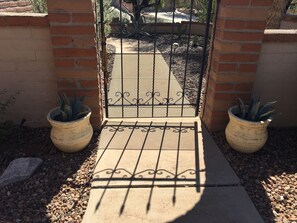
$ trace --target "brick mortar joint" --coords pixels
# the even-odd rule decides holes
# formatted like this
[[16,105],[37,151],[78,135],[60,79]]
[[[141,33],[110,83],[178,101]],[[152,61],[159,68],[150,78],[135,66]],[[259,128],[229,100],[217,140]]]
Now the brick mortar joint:
[[245,28],[241,29],[233,29],[221,28],[217,28],[218,31],[228,33],[247,33],[260,34],[264,34],[264,33],[263,29],[249,29]]
[[223,62],[219,61],[214,61],[217,63],[219,64],[217,65],[256,65],[259,63],[255,62],[229,62],[221,61]]
[[72,77],[74,78],[70,77],[69,78],[63,77],[59,77],[58,76],[57,81],[94,81],[98,79],[95,77],[83,77],[85,78],[77,77]]
[[96,38],[96,34],[94,33],[93,35],[87,34],[82,34],[84,35],[79,34],[73,35],[75,34],[51,34],[51,37],[73,37],[77,38],[81,37],[82,39],[87,37],[91,37],[95,39]]
[[251,20],[251,18],[241,18],[233,17],[235,18],[231,17],[227,17],[220,15],[219,17],[218,15],[218,20],[223,21],[233,21],[248,22],[262,22],[267,21],[263,19],[259,19]]
[[[260,9],[258,10],[262,9],[266,10],[271,8],[272,4],[271,2],[271,5],[262,6],[258,5],[252,5],[250,1],[250,3],[246,5],[240,5],[224,4],[220,3],[220,8],[226,8],[241,9]],[[239,1],[241,0],[237,0]]]
[[[263,40],[262,38],[262,40],[254,41],[250,41],[242,40],[244,41],[240,40],[242,41],[238,40],[228,40],[220,38],[219,39],[217,35],[215,38],[215,41],[219,41],[223,43],[226,43],[235,44],[241,43],[245,44],[243,43],[250,44],[262,44]],[[265,35],[266,34],[262,35],[265,36]]]
[[232,52],[228,51],[220,50],[215,49],[215,53],[218,53],[220,55],[260,55],[261,53],[261,51],[257,52],[256,52],[250,51],[252,52],[246,51],[242,51],[238,52],[234,51],[235,52],[230,51]]

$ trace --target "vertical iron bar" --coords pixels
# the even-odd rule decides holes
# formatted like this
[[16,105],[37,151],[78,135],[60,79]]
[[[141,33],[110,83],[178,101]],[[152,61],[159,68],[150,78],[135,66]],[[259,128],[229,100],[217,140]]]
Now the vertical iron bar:
[[192,23],[193,11],[194,0],[191,0],[190,15],[189,29],[188,36],[187,45],[186,58],[185,67],[184,78],[182,98],[182,104],[181,113],[181,117],[183,117],[184,107],[185,92],[186,84],[186,80],[188,64],[189,53],[189,49],[191,34]]
[[171,73],[172,69],[171,70],[172,66],[172,59],[173,55],[172,57],[173,43],[173,39],[175,23],[175,14],[176,0],[173,0],[173,8],[172,12],[173,11],[172,23],[171,40],[171,44],[170,55],[169,72],[168,81],[167,98],[167,104],[166,113],[166,117],[168,117],[169,109],[170,92]]
[[103,1],[100,1],[100,17],[101,39],[102,57],[102,68],[104,76],[104,89],[105,93],[104,97],[105,101],[105,109],[107,119],[109,117],[108,104],[108,92],[107,85],[108,81],[107,66],[107,58],[106,43],[104,19],[104,6]]
[[[124,85],[123,74],[124,70],[122,69],[124,69],[123,62],[123,36],[122,38],[123,30],[123,26],[121,26],[120,44],[121,46],[120,45],[121,51],[120,49],[121,53],[121,95],[122,99],[121,97],[122,107],[122,118],[124,118]],[[122,23],[122,0],[120,0],[120,23]],[[104,0],[100,0],[102,1]]]
[[152,117],[154,117],[154,105],[155,89],[155,72],[156,72],[155,70],[156,66],[155,61],[156,63],[156,44],[157,30],[156,26],[157,22],[158,6],[157,8],[158,5],[157,4],[158,0],[155,0],[155,18],[154,35],[154,44],[153,61],[153,77],[151,78],[153,78],[152,82],[153,80],[152,87]]
[[[139,81],[140,71],[140,51],[139,53],[140,49],[140,35],[139,28],[140,30],[139,25],[140,17],[139,17],[137,22],[138,22],[137,26],[138,30],[137,29],[138,34],[137,32],[138,38],[137,43],[138,47],[137,56],[137,103],[136,101],[137,105],[137,119],[139,116],[139,88],[140,82],[139,84],[140,79]],[[136,8],[139,10],[140,10],[139,7]],[[137,4],[138,5],[138,1]]]
[[202,82],[204,74],[206,57],[207,50],[207,46],[209,34],[210,25],[212,6],[212,0],[208,0],[208,4],[207,15],[206,25],[204,39],[203,53],[201,61],[201,67],[199,79],[198,94],[196,103],[196,107],[195,116],[198,116],[199,112],[200,103],[202,86]]

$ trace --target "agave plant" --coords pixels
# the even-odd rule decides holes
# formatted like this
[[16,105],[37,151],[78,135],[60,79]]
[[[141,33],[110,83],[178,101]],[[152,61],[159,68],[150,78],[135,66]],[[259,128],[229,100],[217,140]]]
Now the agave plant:
[[85,116],[90,112],[85,108],[83,103],[84,97],[76,97],[76,96],[70,99],[64,94],[65,95],[59,95],[59,101],[60,105],[59,110],[59,114],[56,118],[55,116],[55,120],[65,122],[73,121],[81,118]]
[[275,109],[271,106],[277,102],[275,101],[269,102],[262,104],[259,97],[256,101],[254,97],[253,96],[250,100],[249,105],[245,105],[242,99],[238,98],[238,114],[236,114],[238,117],[249,121],[255,121],[253,122],[264,121],[272,118],[272,114],[273,114],[275,110]]

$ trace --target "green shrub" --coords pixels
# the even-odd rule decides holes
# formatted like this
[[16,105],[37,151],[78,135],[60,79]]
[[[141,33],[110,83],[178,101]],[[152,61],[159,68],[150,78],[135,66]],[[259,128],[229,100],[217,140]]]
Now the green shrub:
[[30,0],[33,6],[33,11],[36,13],[47,13],[47,5],[45,0]]

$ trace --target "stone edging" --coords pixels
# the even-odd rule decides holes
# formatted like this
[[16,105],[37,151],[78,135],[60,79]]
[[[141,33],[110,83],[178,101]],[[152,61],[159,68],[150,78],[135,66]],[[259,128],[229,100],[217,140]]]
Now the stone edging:
[[47,14],[39,13],[0,13],[0,27],[5,26],[36,26],[49,27],[49,23],[48,16]]
[[297,42],[297,30],[295,29],[286,30],[284,29],[266,29],[264,33],[264,37],[263,41],[266,42]]

